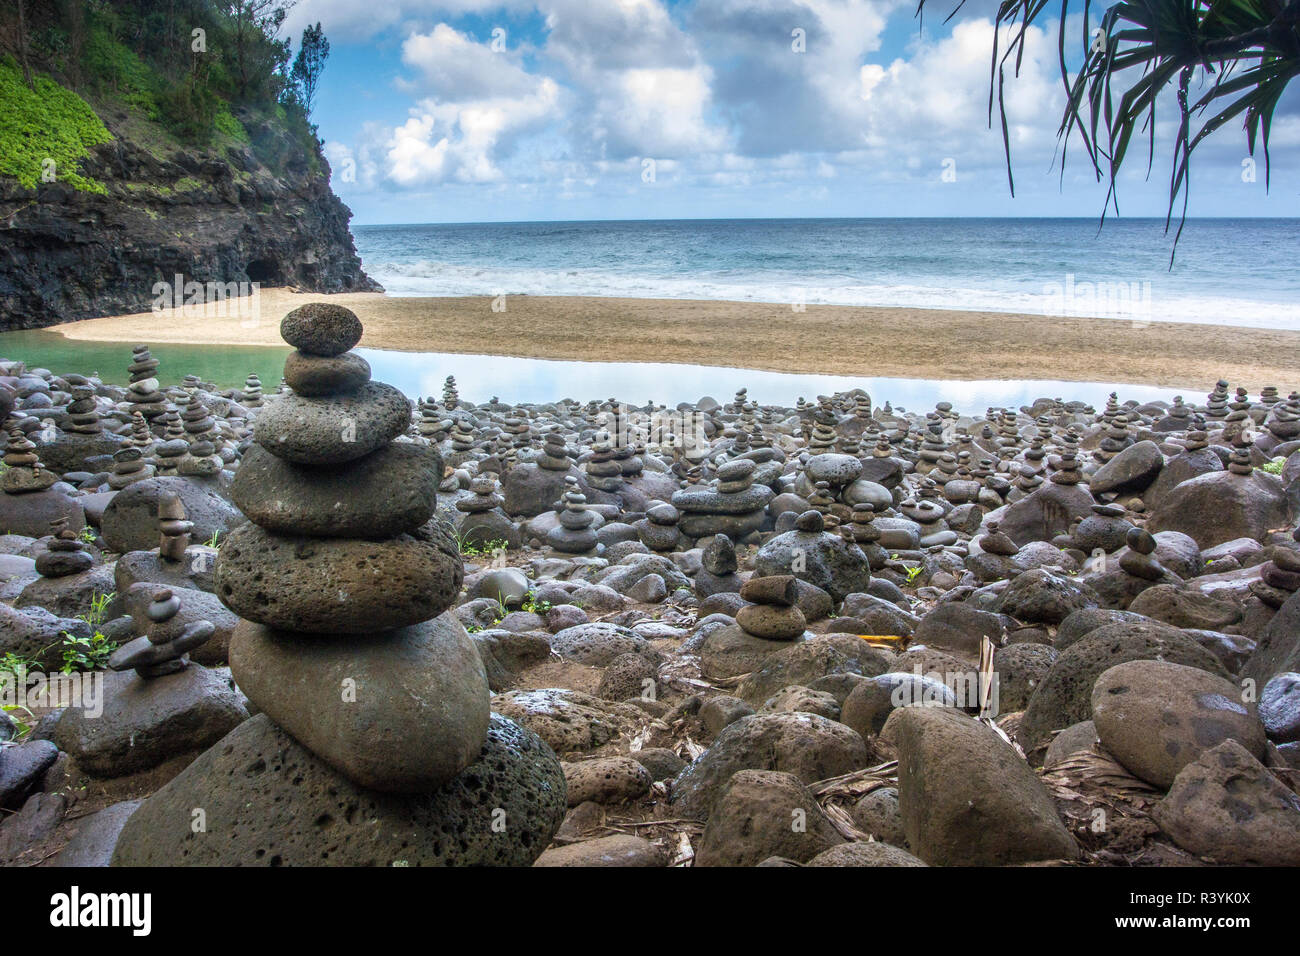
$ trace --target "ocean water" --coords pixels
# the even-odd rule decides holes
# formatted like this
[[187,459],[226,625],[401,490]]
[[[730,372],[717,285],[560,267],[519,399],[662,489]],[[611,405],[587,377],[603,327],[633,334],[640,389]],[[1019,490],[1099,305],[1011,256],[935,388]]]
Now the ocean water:
[[1157,219],[1111,219],[1099,232],[1097,219],[963,219],[701,220],[353,226],[364,268],[393,295],[436,296],[516,294],[676,298],[953,309],[1172,321],[1300,330],[1300,271],[1290,266],[1300,245],[1300,219],[1200,219],[1187,222],[1172,269],[1168,268],[1172,239]]

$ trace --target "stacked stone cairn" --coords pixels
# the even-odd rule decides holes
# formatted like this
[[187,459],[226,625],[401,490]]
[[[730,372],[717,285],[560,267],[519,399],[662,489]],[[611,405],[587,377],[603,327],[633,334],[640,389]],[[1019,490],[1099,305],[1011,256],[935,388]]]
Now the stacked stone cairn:
[[169,494],[160,498],[158,507],[159,529],[160,534],[159,555],[161,560],[176,563],[185,560],[186,552],[190,542],[190,533],[194,528],[193,522],[187,521],[184,506],[179,495]]
[[35,570],[44,577],[49,578],[65,577],[88,570],[94,565],[94,558],[88,551],[85,543],[80,540],[75,532],[67,528],[67,519],[59,519],[53,523],[53,536],[47,544],[47,549],[35,559]]
[[42,467],[36,446],[21,429],[15,427],[11,431],[3,459],[6,469],[0,480],[0,489],[9,494],[20,494],[41,491],[50,487],[58,480],[58,476]]
[[633,522],[632,527],[636,530],[639,540],[651,551],[665,553],[678,549],[680,535],[677,527],[680,515],[674,506],[664,501],[651,506],[644,517]]
[[149,421],[167,412],[166,396],[159,390],[159,383],[155,375],[160,363],[151,354],[147,345],[134,346],[132,362],[128,367],[129,380],[126,400],[131,410],[138,411]]
[[[450,530],[434,514],[441,468],[436,450],[423,442],[393,443],[409,426],[411,406],[396,388],[368,381],[339,387],[337,375],[363,331],[355,315],[340,306],[310,303],[285,316],[281,336],[298,350],[285,366],[290,392],[264,407],[254,424],[254,440],[230,492],[251,521],[230,533],[218,556],[213,576],[218,597],[240,617],[230,644],[231,675],[261,712],[204,754],[136,811],[118,841],[115,864],[316,865],[529,864],[547,846],[565,811],[566,787],[558,759],[535,735],[489,712],[488,679],[475,645],[449,609],[460,590],[464,570]],[[195,833],[186,808],[202,805],[207,811],[207,828]],[[160,623],[175,600],[161,592],[156,596]],[[173,650],[185,638],[162,629]]]
[[[1260,578],[1263,586],[1251,589],[1263,602],[1276,609],[1281,607],[1291,596],[1300,590],[1300,551],[1279,545],[1273,547],[1271,559],[1260,567]],[[1292,534],[1292,539],[1300,545],[1300,526]]]
[[250,373],[247,377],[240,398],[240,403],[246,408],[259,408],[263,406],[263,388],[259,376],[255,373]]
[[687,488],[673,494],[672,503],[682,514],[679,525],[683,533],[692,538],[700,538],[724,533],[734,541],[740,540],[762,527],[767,504],[774,496],[772,488],[754,483],[755,462],[750,459],[736,459],[722,465],[717,471],[717,488]]
[[797,605],[798,590],[796,579],[791,575],[774,575],[750,578],[741,588],[741,598],[749,603],[739,609],[736,615],[736,624],[748,635],[770,641],[794,641],[802,636],[806,627],[805,616]]
[[144,635],[117,649],[109,659],[108,666],[113,671],[134,670],[140,678],[152,679],[179,672],[189,666],[188,654],[211,639],[215,632],[215,625],[207,620],[187,621],[180,615],[181,601],[170,589],[160,588],[153,593],[145,612],[148,623]]
[[566,489],[560,503],[559,524],[548,532],[546,542],[554,550],[569,554],[586,554],[603,549],[592,526],[598,519],[598,514],[588,508],[586,496],[580,492],[577,477],[568,474],[565,478]]
[[493,472],[479,473],[471,479],[469,489],[470,494],[457,500],[454,507],[463,515],[458,522],[458,534],[461,542],[474,547],[483,547],[493,543],[507,548],[519,548],[521,536],[519,530],[501,509],[505,499],[499,492],[498,483]]
[[1165,577],[1168,573],[1154,556],[1158,544],[1153,535],[1143,529],[1134,527],[1127,532],[1126,541],[1128,549],[1120,558],[1120,567],[1129,574],[1147,581],[1158,581]]

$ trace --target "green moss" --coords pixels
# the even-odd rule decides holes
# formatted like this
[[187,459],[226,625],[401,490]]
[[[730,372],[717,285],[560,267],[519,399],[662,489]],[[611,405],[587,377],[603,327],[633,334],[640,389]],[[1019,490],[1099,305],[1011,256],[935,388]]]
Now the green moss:
[[84,57],[85,68],[95,87],[102,92],[111,92],[115,98],[127,106],[142,112],[151,119],[160,119],[160,112],[157,100],[158,80],[153,71],[130,49],[114,39],[103,29],[93,29],[87,39]]
[[228,107],[221,107],[215,117],[214,124],[217,131],[238,142],[246,144],[250,142],[249,136],[242,124],[230,111]]
[[174,186],[175,190],[179,192],[187,192],[196,191],[202,189],[204,184],[198,180],[191,177],[183,177],[177,180]]
[[78,173],[79,162],[90,155],[89,148],[113,138],[87,103],[74,93],[42,75],[34,76],[35,91],[28,87],[16,62],[11,57],[0,60],[0,125],[0,174],[16,178],[24,187],[35,188],[48,168],[55,177],[79,190],[101,194],[107,193],[104,184]]

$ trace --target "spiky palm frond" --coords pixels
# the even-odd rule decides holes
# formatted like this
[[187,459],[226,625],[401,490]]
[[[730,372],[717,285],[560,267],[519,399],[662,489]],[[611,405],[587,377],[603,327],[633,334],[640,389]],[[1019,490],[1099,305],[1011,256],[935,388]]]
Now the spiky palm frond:
[[[1077,133],[1098,179],[1108,178],[1108,190],[1102,216],[1112,207],[1118,211],[1116,180],[1135,132],[1145,131],[1148,138],[1148,174],[1154,158],[1156,103],[1166,91],[1172,91],[1177,109],[1178,127],[1171,172],[1166,229],[1181,194],[1182,208],[1175,247],[1187,215],[1190,161],[1195,148],[1227,122],[1241,116],[1251,157],[1259,145],[1264,156],[1266,189],[1269,181],[1269,139],[1274,111],[1290,80],[1300,74],[1300,0],[1125,0],[1106,9],[1095,29],[1090,22],[1092,0],[1074,0],[1082,9],[1082,64],[1071,80],[1066,30],[1071,0],[1060,0],[1057,53],[1067,102],[1058,130],[1063,167],[1071,133]],[[1019,72],[1025,53],[1028,28],[1043,17],[1049,0],[1001,0],[996,17],[990,76],[989,116],[991,125],[995,97],[997,101],[1011,192],[1014,188],[1004,91],[1007,67],[1014,58],[1013,76]],[[1191,85],[1198,75],[1210,81],[1207,91],[1194,98]],[[954,17],[967,0],[960,0],[946,19]],[[917,15],[922,13],[927,0],[918,0]]]

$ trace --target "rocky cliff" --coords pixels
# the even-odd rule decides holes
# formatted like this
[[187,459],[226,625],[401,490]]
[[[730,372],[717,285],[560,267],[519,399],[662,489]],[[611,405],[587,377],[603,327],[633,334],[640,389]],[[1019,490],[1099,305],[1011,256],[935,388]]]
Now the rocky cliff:
[[113,139],[93,146],[80,162],[80,175],[103,184],[103,192],[80,190],[57,176],[29,187],[0,174],[0,330],[39,327],[79,318],[150,310],[158,295],[155,286],[183,275],[185,282],[260,283],[263,287],[288,285],[312,292],[383,291],[363,272],[347,225],[352,213],[329,189],[329,167],[320,152],[308,153],[271,118],[241,113],[240,123],[202,148],[187,146],[161,133],[158,126],[128,109],[91,104]]

